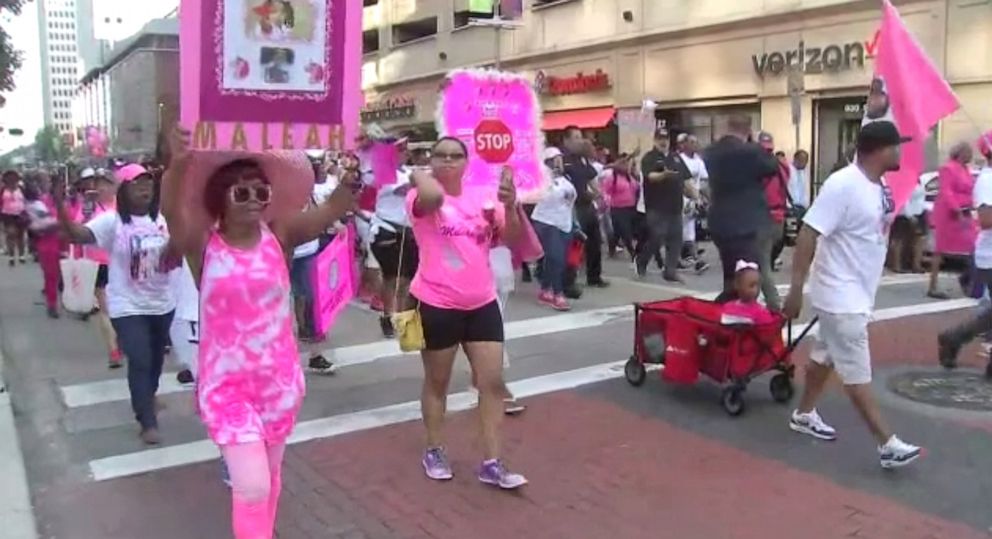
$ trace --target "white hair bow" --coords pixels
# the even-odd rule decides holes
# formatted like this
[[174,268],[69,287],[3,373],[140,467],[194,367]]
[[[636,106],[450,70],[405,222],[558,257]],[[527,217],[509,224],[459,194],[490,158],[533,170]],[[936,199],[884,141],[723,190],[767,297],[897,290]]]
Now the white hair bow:
[[758,264],[753,262],[749,262],[744,260],[738,260],[736,263],[735,272],[738,272],[749,269],[758,270],[759,268]]

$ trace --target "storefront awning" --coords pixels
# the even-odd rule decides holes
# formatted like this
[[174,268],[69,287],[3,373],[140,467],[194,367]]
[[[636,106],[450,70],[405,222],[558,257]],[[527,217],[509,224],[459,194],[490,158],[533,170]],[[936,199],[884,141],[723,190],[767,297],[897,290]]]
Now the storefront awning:
[[614,118],[615,110],[613,107],[603,107],[601,108],[595,108],[563,111],[545,112],[543,116],[543,130],[548,131],[552,131],[561,130],[568,126],[573,125],[583,129],[603,128]]

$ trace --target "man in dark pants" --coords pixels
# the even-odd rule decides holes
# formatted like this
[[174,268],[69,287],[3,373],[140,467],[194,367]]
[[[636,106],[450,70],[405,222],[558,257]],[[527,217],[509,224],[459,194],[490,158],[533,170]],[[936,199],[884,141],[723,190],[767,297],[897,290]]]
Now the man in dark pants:
[[728,301],[734,298],[733,285],[736,261],[741,260],[759,263],[758,234],[770,226],[770,215],[764,192],[764,179],[778,172],[778,163],[774,155],[766,152],[759,146],[749,141],[751,134],[751,118],[745,115],[735,115],[729,119],[729,134],[721,138],[702,153],[709,175],[711,203],[708,215],[708,223],[711,235],[719,253],[723,270],[724,286],[716,301]]
[[637,255],[636,268],[638,277],[643,278],[651,257],[663,246],[665,247],[664,280],[672,282],[683,282],[677,273],[681,256],[683,237],[683,196],[687,194],[687,183],[691,178],[691,174],[685,164],[676,152],[671,151],[669,133],[663,128],[655,132],[653,149],[645,154],[641,162],[641,166],[644,182],[645,221],[647,234],[647,244]]
[[[604,288],[610,284],[602,278],[602,238],[599,218],[594,205],[594,197],[592,193],[598,174],[591,162],[585,155],[587,142],[584,138],[581,129],[575,126],[570,126],[565,129],[564,141],[564,172],[576,189],[575,213],[580,226],[585,236],[586,279],[588,286]],[[573,296],[577,292],[574,275],[568,274],[565,281],[566,295]]]

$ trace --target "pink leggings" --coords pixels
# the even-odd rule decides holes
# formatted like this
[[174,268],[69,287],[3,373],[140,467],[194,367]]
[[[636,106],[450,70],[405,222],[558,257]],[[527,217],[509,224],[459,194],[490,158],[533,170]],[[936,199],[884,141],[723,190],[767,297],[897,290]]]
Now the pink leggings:
[[232,486],[232,526],[235,539],[271,539],[274,532],[278,502],[281,490],[281,469],[285,448],[285,442],[268,446],[263,442],[252,443],[223,446],[221,450],[230,475]]
[[61,247],[59,239],[55,234],[48,236],[39,237],[35,244],[40,266],[43,274],[44,284],[44,291],[46,306],[50,309],[56,309],[58,305],[58,286],[60,278],[60,269]]

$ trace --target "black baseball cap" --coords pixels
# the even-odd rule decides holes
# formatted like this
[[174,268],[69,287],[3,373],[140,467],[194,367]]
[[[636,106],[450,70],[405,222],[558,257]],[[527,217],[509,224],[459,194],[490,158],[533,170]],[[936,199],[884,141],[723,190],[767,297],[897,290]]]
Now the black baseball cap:
[[895,124],[889,121],[875,121],[862,126],[857,138],[856,146],[859,153],[870,153],[883,148],[891,146],[896,146],[911,141],[912,137],[904,136],[900,134]]

